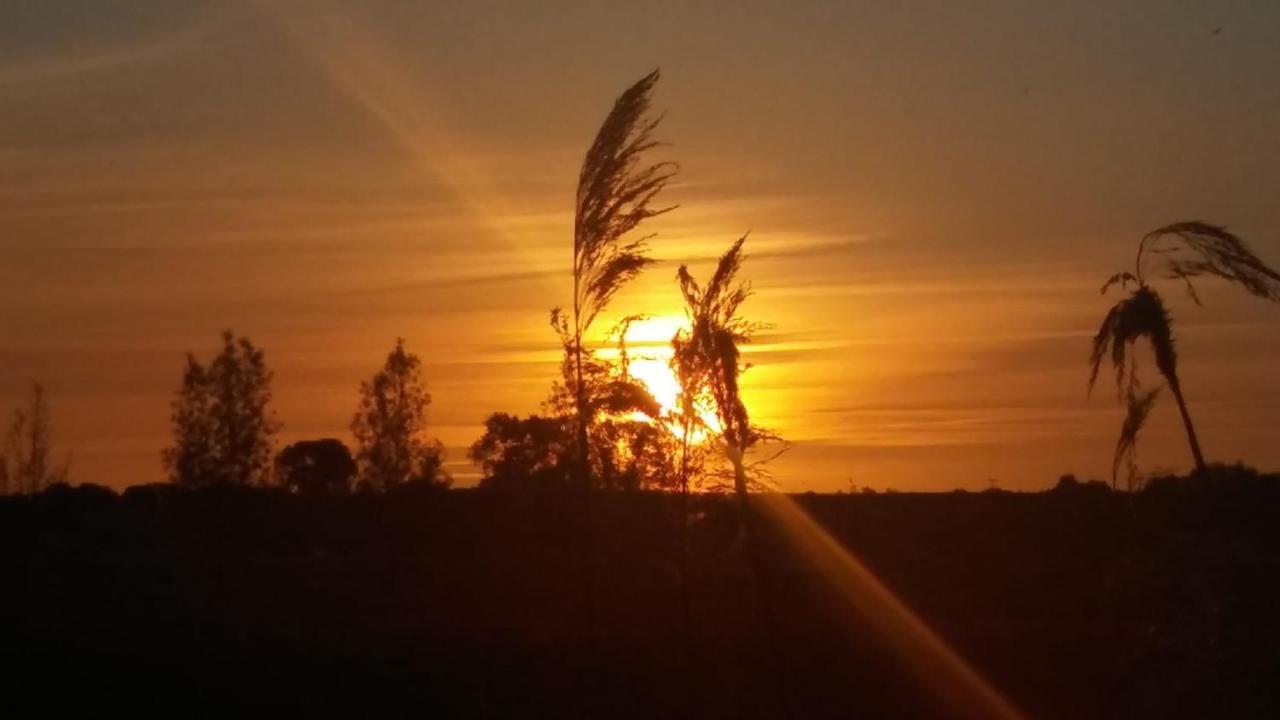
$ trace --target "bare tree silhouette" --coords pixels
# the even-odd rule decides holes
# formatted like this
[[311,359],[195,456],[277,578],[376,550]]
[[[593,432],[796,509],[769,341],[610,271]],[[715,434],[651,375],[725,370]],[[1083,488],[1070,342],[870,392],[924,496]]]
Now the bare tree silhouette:
[[1206,464],[1186,403],[1177,369],[1177,356],[1172,330],[1172,319],[1161,297],[1147,282],[1148,278],[1182,279],[1191,298],[1201,304],[1192,279],[1205,276],[1215,276],[1237,284],[1253,295],[1275,302],[1280,301],[1280,275],[1255,256],[1242,240],[1222,227],[1196,221],[1173,223],[1152,231],[1140,239],[1133,272],[1123,271],[1111,276],[1102,287],[1103,295],[1115,284],[1125,291],[1132,282],[1134,289],[1109,309],[1092,343],[1089,389],[1093,389],[1104,358],[1109,352],[1116,374],[1118,391],[1128,397],[1128,414],[1117,446],[1113,470],[1113,480],[1123,457],[1131,457],[1138,433],[1156,397],[1155,391],[1139,394],[1135,358],[1129,349],[1139,339],[1145,337],[1151,344],[1156,364],[1179,408],[1197,471],[1205,471]]
[[0,494],[6,494],[10,491],[21,494],[35,494],[56,483],[65,482],[69,471],[69,461],[56,466],[51,458],[53,446],[50,413],[45,397],[45,390],[41,384],[33,382],[29,402],[25,407],[15,410],[11,423],[0,446]]
[[583,338],[592,323],[619,290],[652,261],[645,255],[647,236],[627,241],[625,237],[645,220],[672,210],[674,206],[654,208],[650,205],[676,172],[675,163],[665,162],[644,166],[640,165],[641,155],[660,144],[651,136],[663,117],[648,117],[652,89],[660,75],[656,69],[626,90],[616,101],[586,155],[580,171],[576,200],[573,254],[573,300],[571,317],[557,308],[552,311],[552,323],[560,332],[565,351],[573,360],[579,481],[585,485],[591,484],[588,432],[592,418],[584,364]]

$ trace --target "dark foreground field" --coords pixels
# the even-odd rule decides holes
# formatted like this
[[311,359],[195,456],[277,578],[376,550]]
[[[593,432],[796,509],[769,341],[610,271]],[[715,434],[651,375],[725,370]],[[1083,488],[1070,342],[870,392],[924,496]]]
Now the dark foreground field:
[[[179,716],[224,714],[226,710],[423,715],[626,717],[928,717],[944,713],[909,660],[890,650],[874,623],[833,590],[833,581],[763,521],[764,578],[755,580],[727,498],[695,499],[688,564],[688,622],[682,609],[678,499],[656,495],[598,495],[587,527],[578,499],[460,491],[315,501],[263,491],[138,489],[117,497],[88,487],[0,501],[0,679],[7,705],[30,703],[47,711],[77,703]],[[1070,492],[795,496],[795,501],[841,541],[1013,703],[1034,717],[1275,717],[1280,705],[1280,482],[1275,477],[1172,483],[1136,497],[1078,488]]]

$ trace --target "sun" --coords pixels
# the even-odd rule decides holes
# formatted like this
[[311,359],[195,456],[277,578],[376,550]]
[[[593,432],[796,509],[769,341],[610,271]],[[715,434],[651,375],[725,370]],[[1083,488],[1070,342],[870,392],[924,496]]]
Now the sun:
[[659,404],[664,414],[676,412],[681,389],[678,379],[669,365],[670,355],[668,350],[666,358],[640,357],[632,359],[629,366],[630,375],[641,382]]
[[[683,316],[667,316],[648,317],[632,322],[625,335],[628,358],[628,375],[643,384],[658,403],[664,415],[673,416],[679,412],[680,397],[682,390],[679,380],[671,366],[673,351],[671,340],[679,330],[688,329],[688,322]],[[704,427],[713,431],[719,429],[719,423],[713,408],[699,406],[698,415]],[[700,442],[705,436],[705,430],[700,428],[694,432]],[[673,420],[668,423],[674,431],[678,431],[679,422]]]
[[671,366],[673,351],[671,340],[677,332],[688,326],[685,320],[677,316],[643,318],[630,324],[624,338],[627,346],[629,375],[642,383],[656,399],[665,415],[677,411],[681,388],[677,377]]

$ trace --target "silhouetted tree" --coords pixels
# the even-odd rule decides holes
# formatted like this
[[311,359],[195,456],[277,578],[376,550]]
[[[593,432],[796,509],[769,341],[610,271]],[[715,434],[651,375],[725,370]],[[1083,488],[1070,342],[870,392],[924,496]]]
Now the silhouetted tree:
[[1155,391],[1140,393],[1134,357],[1128,350],[1138,339],[1146,337],[1151,344],[1157,366],[1178,406],[1197,470],[1204,471],[1206,464],[1186,403],[1177,369],[1177,359],[1170,315],[1161,297],[1148,283],[1148,278],[1181,279],[1194,302],[1201,303],[1191,279],[1203,276],[1216,276],[1240,285],[1251,294],[1272,301],[1280,301],[1280,276],[1252,253],[1241,239],[1219,226],[1194,221],[1171,224],[1152,231],[1140,240],[1133,273],[1125,271],[1111,276],[1101,289],[1104,295],[1113,284],[1124,290],[1132,283],[1134,290],[1114,305],[1104,319],[1092,343],[1090,389],[1094,386],[1104,357],[1109,351],[1116,374],[1118,391],[1127,397],[1128,413],[1117,446],[1113,468],[1113,481],[1123,458],[1131,458],[1137,435],[1156,397]]
[[580,172],[576,200],[573,254],[573,301],[571,314],[555,308],[551,319],[573,368],[571,387],[575,401],[576,433],[580,480],[584,486],[590,486],[589,429],[593,416],[590,400],[588,358],[582,342],[587,331],[618,290],[652,261],[645,254],[647,236],[625,242],[624,238],[645,220],[672,210],[674,206],[656,209],[649,205],[675,174],[675,164],[667,162],[640,167],[640,157],[659,143],[651,138],[662,117],[647,117],[652,89],[659,78],[657,69],[630,87],[618,98],[587,153]]
[[33,383],[31,395],[27,405],[15,411],[0,448],[0,494],[14,493],[25,494],[37,493],[57,483],[65,483],[68,475],[69,462],[56,466],[51,459],[53,445],[50,414],[45,398],[44,388],[38,383]]
[[362,486],[372,489],[388,491],[410,483],[446,487],[451,481],[443,469],[443,448],[439,441],[427,438],[427,411],[431,398],[421,377],[421,360],[405,350],[403,339],[398,339],[395,348],[388,354],[384,367],[360,387],[360,404],[350,427],[357,442],[356,456]]
[[503,413],[494,413],[485,421],[485,433],[473,444],[468,453],[468,458],[481,466],[484,474],[480,482],[481,487],[503,489],[539,488],[543,489],[568,487],[572,478],[573,444],[568,422],[562,418],[533,415],[523,418]]
[[291,492],[309,496],[335,496],[348,494],[357,471],[357,465],[346,445],[336,438],[296,442],[285,448],[276,456],[275,469],[277,482]]
[[281,428],[270,409],[272,372],[266,366],[264,353],[245,337],[238,338],[229,329],[222,334],[223,349],[208,366],[203,365],[189,352],[181,385],[172,404],[173,446],[163,451],[162,458],[173,482],[191,487],[217,484],[262,485],[268,483],[271,467],[272,437]]

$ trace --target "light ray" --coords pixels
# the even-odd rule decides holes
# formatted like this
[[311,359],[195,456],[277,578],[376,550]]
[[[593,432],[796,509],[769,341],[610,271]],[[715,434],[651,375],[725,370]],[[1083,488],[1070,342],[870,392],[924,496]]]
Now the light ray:
[[[481,155],[469,152],[462,141],[437,120],[440,105],[420,83],[415,83],[387,50],[388,44],[377,40],[374,33],[342,4],[318,1],[301,4],[287,0],[251,0],[306,56],[327,73],[337,88],[379,123],[436,181],[449,190],[467,210],[469,215],[520,256],[526,267],[540,267],[546,260],[535,255],[531,243],[514,238],[502,222],[507,218],[519,219],[528,213],[516,212],[510,202],[492,189],[498,184],[474,159]],[[542,282],[555,287],[550,276]]]
[[752,495],[752,501],[780,531],[796,552],[797,561],[810,563],[838,594],[848,611],[864,619],[924,687],[929,689],[936,701],[953,717],[978,717],[1014,720],[1024,717],[1006,698],[988,683],[882,583],[873,573],[790,498],[777,492]]

